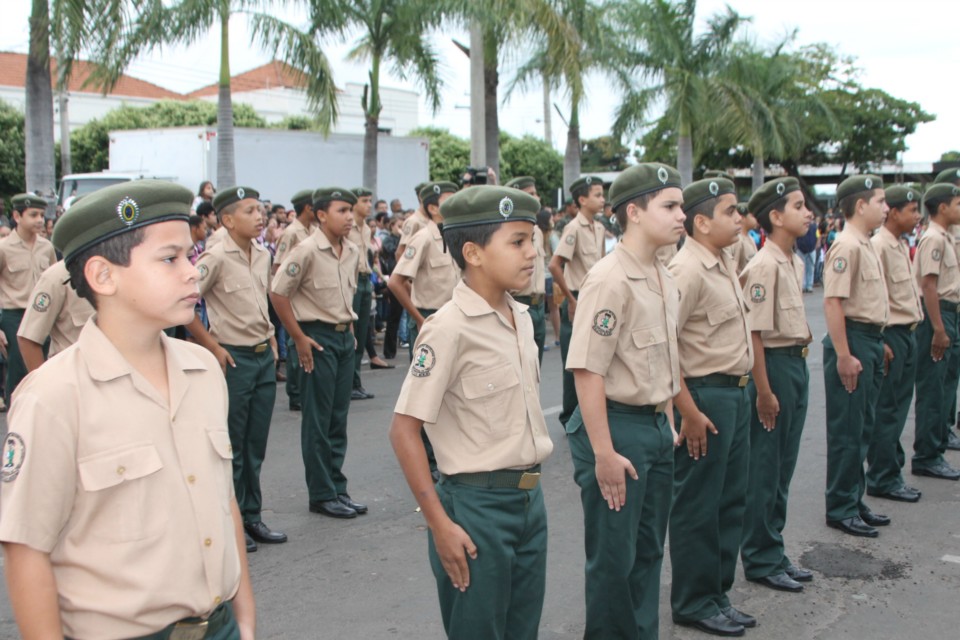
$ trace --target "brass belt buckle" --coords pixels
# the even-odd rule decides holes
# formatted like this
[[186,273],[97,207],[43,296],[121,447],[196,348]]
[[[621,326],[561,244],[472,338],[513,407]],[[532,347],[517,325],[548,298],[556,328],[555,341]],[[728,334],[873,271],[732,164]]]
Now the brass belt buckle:
[[804,346],[801,351],[801,357],[804,358],[804,359],[808,357],[809,353],[809,348],[808,346]]
[[664,400],[666,401],[662,401],[655,406],[655,413],[664,413],[667,405],[668,401]]
[[909,330],[912,332],[916,330],[918,326],[919,322],[915,322],[910,325]]
[[209,622],[207,619],[198,623],[176,623],[169,637],[170,640],[203,640],[206,635]]
[[741,376],[738,382],[738,388],[742,388],[746,387],[749,381],[749,377],[748,375],[744,375],[742,376]]
[[521,476],[517,486],[517,488],[524,490],[530,490],[535,489],[538,485],[541,473],[539,472],[524,472]]
[[340,323],[335,326],[335,331],[338,332],[342,332],[346,331],[348,325],[344,323]]
[[254,352],[260,354],[258,353],[263,353],[267,348],[267,343],[257,345],[254,349]]

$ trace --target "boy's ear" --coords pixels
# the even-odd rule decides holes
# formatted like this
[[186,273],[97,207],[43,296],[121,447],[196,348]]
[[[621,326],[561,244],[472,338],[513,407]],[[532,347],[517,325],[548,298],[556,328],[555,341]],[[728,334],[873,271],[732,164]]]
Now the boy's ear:
[[482,263],[482,258],[480,248],[478,245],[472,242],[466,242],[463,246],[461,251],[465,262],[476,267],[477,266]]
[[115,294],[117,290],[117,267],[101,256],[95,256],[87,260],[83,272],[89,287],[98,298],[111,296]]

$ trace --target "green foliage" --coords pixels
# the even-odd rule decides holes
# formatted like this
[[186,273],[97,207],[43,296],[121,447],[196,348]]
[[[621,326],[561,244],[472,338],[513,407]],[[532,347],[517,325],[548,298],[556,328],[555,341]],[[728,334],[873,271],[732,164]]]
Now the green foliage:
[[629,149],[621,143],[619,139],[612,136],[608,135],[592,139],[583,140],[581,144],[581,173],[586,173],[602,171],[620,171],[627,167],[626,160],[629,154]]
[[292,116],[287,116],[278,122],[271,124],[270,128],[289,130],[322,131],[322,126],[318,123],[316,119],[308,116],[294,115]]
[[501,182],[504,183],[513,177],[527,175],[535,178],[542,203],[546,206],[556,206],[557,190],[563,187],[563,156],[542,139],[527,135],[521,138],[508,137],[501,144]]
[[[946,152],[941,155],[940,162],[960,162],[960,151],[953,150]],[[1,140],[0,144],[2,144]]]
[[429,156],[430,174],[430,179],[434,181],[449,181],[459,184],[465,168],[470,165],[470,145],[467,140],[455,136],[445,129],[430,127],[421,127],[410,132],[410,137],[424,137],[428,139],[430,144]]
[[[25,183],[25,142],[24,113],[15,107],[0,100],[0,199],[8,200],[11,196],[23,191]],[[11,208],[7,207],[8,213]]]

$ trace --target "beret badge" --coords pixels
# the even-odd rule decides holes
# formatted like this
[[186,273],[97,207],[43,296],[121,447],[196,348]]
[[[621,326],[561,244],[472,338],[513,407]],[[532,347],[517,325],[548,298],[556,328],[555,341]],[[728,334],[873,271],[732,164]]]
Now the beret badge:
[[117,204],[117,214],[125,225],[132,225],[138,219],[140,212],[139,206],[133,198],[125,197]]
[[514,204],[512,200],[508,197],[504,197],[499,203],[499,212],[502,217],[507,218],[513,213],[514,208]]

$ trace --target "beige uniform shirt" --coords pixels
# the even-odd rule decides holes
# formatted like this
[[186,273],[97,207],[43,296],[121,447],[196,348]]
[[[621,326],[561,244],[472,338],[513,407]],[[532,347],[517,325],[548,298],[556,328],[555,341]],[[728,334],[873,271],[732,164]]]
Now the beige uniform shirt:
[[603,376],[606,396],[610,400],[636,406],[658,404],[675,396],[680,390],[680,374],[677,321],[679,308],[679,295],[673,279],[665,267],[656,259],[652,265],[645,265],[622,244],[618,244],[612,253],[601,259],[588,275],[580,291],[566,365],[567,369],[582,369]]
[[432,222],[419,208],[415,213],[409,216],[404,222],[401,228],[401,237],[399,245],[404,246],[409,244],[414,236],[422,229]]
[[689,236],[669,267],[680,293],[678,322],[680,364],[684,377],[700,377],[716,373],[737,376],[746,375],[753,367],[753,348],[747,317],[747,309],[733,263],[725,252],[721,251],[719,257]]
[[564,268],[564,278],[568,288],[572,291],[579,291],[588,271],[603,257],[605,246],[605,230],[601,223],[586,219],[579,213],[576,218],[565,226],[555,254],[565,259]]
[[659,248],[655,254],[657,258],[664,266],[668,266],[669,264],[679,251],[676,244],[671,244]]
[[228,234],[226,227],[221,226],[208,237],[205,242],[205,250],[209,250],[209,249],[223,241],[223,240]]
[[360,250],[360,274],[368,278],[371,272],[371,268],[367,258],[367,253],[371,246],[371,231],[369,227],[365,222],[359,224],[355,221],[348,237],[350,241],[357,245]]
[[422,420],[435,452],[439,470],[446,474],[528,468],[545,460],[554,449],[540,405],[538,353],[527,308],[507,296],[514,326],[462,281],[456,287],[451,301],[425,321],[413,352],[413,362],[398,398],[395,411]]
[[48,240],[38,236],[32,248],[27,246],[15,230],[0,242],[0,309],[25,309],[32,303],[31,294],[42,273],[57,260],[54,248]]
[[741,233],[738,236],[738,240],[725,250],[729,252],[738,273],[742,273],[747,264],[758,252],[757,248],[752,239],[748,236]]
[[809,344],[813,338],[806,318],[802,290],[804,267],[802,259],[792,251],[788,257],[775,242],[768,240],[746,267],[740,277],[749,312],[749,324],[751,331],[759,331],[764,347],[775,348]]
[[958,271],[958,258],[953,238],[945,229],[935,222],[930,221],[928,228],[921,239],[914,257],[914,267],[918,288],[924,275],[938,275],[937,290],[940,299],[952,302],[960,302],[960,271]]
[[453,291],[460,279],[460,270],[449,253],[445,252],[441,233],[437,224],[430,220],[425,228],[420,230],[410,241],[395,267],[391,275],[412,278],[411,296],[414,306],[420,309],[438,309],[451,299]]
[[918,284],[912,273],[912,266],[906,241],[896,237],[884,226],[871,240],[872,245],[880,258],[886,280],[890,308],[889,325],[910,325],[922,321],[923,313]]
[[534,225],[533,236],[533,242],[537,252],[537,257],[534,263],[534,271],[529,284],[525,289],[518,291],[516,295],[524,296],[541,295],[545,294],[545,288],[546,273],[545,262],[546,252],[544,248],[543,233],[539,226]]
[[953,237],[955,246],[958,256],[960,256],[960,225],[950,225],[947,230],[948,234]]
[[69,282],[69,275],[63,260],[55,263],[44,271],[31,294],[32,303],[26,310],[17,335],[42,345],[49,336],[51,342],[49,352],[51,357],[76,342],[84,325],[94,312],[92,305],[87,301],[79,297]]
[[360,251],[358,247],[347,239],[342,239],[342,254],[338,257],[325,233],[320,229],[305,241],[297,245],[283,262],[274,277],[272,287],[273,291],[290,299],[297,322],[320,321],[332,324],[350,323],[357,319],[352,308],[352,302],[357,288]]
[[838,235],[825,256],[824,276],[824,297],[839,297],[846,319],[878,325],[886,325],[888,321],[889,307],[887,290],[880,260],[868,237],[848,223]]
[[256,242],[251,242],[250,259],[228,234],[222,242],[201,254],[196,265],[200,275],[198,282],[200,294],[205,298],[209,320],[209,332],[221,344],[236,346],[255,346],[269,340],[274,334],[274,327],[269,318],[267,295],[270,280],[271,260],[269,252]]
[[307,238],[317,230],[316,225],[312,225],[309,229],[302,224],[296,217],[284,230],[280,237],[275,256],[274,261],[277,265],[284,260],[289,252],[301,242]]
[[220,602],[235,597],[241,570],[231,507],[234,503],[232,454],[227,425],[227,388],[215,358],[201,347],[161,335],[169,383],[169,403],[131,366],[91,319],[84,327],[77,343],[23,379],[9,413],[0,491],[0,541],[24,544],[49,555],[58,591],[59,607],[65,636],[109,640],[149,635],[184,617],[208,615]]

